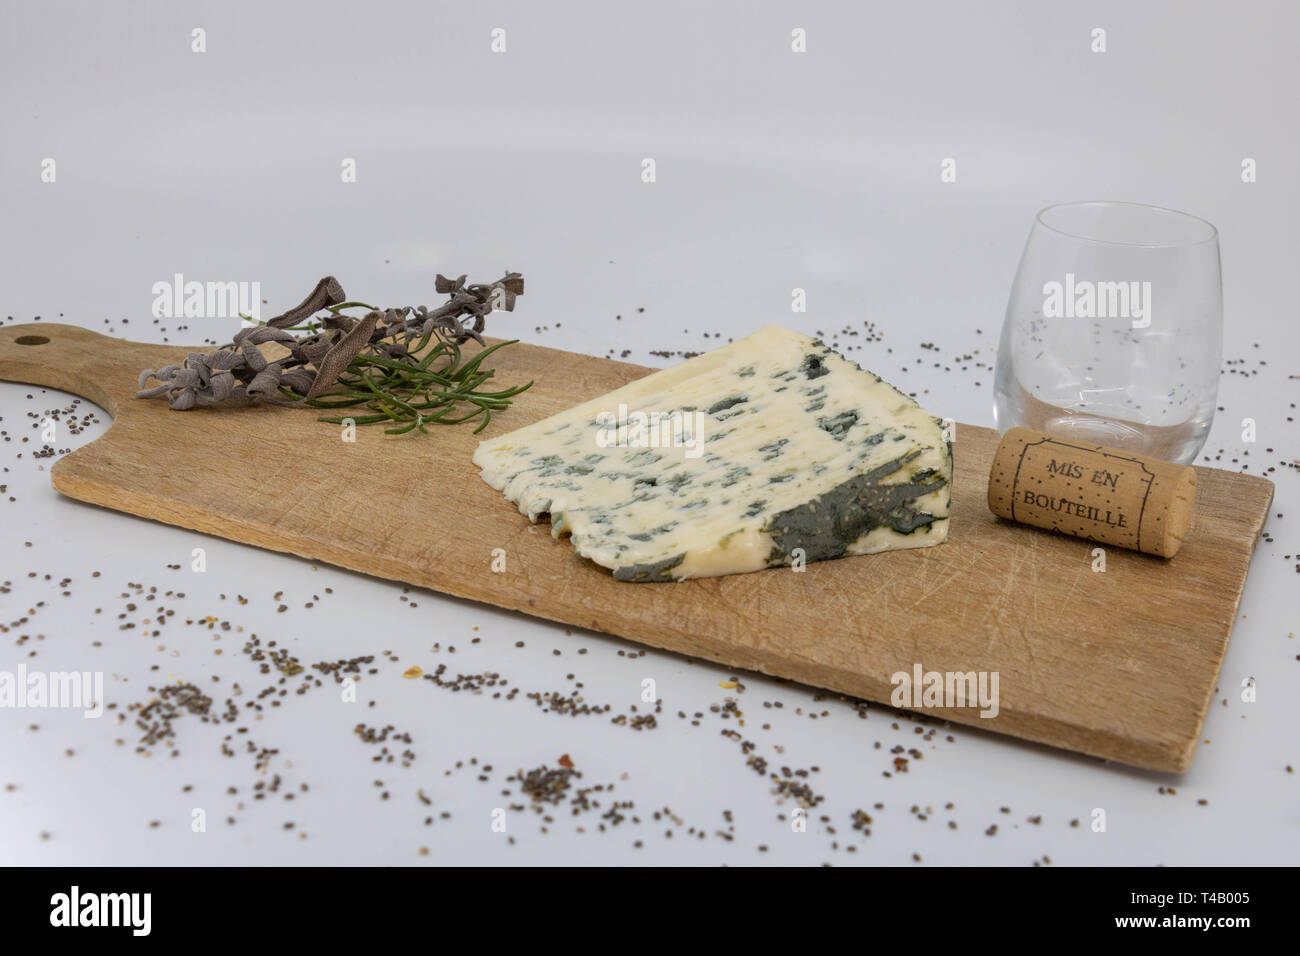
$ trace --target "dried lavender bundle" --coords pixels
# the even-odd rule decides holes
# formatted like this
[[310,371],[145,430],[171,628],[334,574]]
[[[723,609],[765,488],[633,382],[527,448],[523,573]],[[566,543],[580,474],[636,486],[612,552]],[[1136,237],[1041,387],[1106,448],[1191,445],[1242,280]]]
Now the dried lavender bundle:
[[[438,274],[434,288],[450,299],[433,311],[424,306],[378,309],[359,302],[349,302],[335,277],[324,277],[301,304],[259,326],[239,331],[232,342],[211,353],[190,353],[184,363],[140,373],[138,398],[167,396],[170,409],[181,410],[232,403],[262,402],[336,409],[363,405],[371,414],[351,418],[356,424],[399,423],[389,433],[403,433],[428,424],[454,424],[482,416],[481,432],[494,411],[507,407],[511,399],[533,383],[489,393],[480,387],[494,372],[482,368],[482,359],[510,341],[486,348],[473,359],[463,363],[460,346],[472,338],[482,346],[487,313],[498,310],[512,311],[525,286],[521,274],[509,272],[492,284],[467,284],[463,275],[453,280]],[[257,346],[274,341],[289,350],[286,356],[269,362]],[[365,308],[360,318],[343,314],[346,308]],[[473,411],[456,417],[461,404],[473,405]],[[324,421],[343,422],[343,417],[324,417]],[[312,333],[296,337],[294,330]],[[146,387],[151,378],[161,384]]]

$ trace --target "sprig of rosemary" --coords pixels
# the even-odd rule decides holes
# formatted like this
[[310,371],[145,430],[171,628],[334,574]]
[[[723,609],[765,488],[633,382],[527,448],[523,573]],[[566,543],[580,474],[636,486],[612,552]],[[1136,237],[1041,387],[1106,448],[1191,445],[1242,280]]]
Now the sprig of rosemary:
[[[517,339],[490,345],[467,361],[456,342],[440,340],[425,353],[430,336],[425,336],[419,345],[409,351],[410,361],[373,354],[358,355],[339,378],[336,388],[305,404],[325,411],[361,407],[371,414],[323,416],[318,420],[342,425],[349,420],[356,425],[395,423],[385,434],[401,435],[417,429],[427,435],[426,424],[460,424],[482,416],[475,435],[488,426],[492,413],[509,407],[512,399],[532,386],[533,382],[493,391],[480,387],[495,375],[493,369],[482,370],[483,360],[500,348],[517,343]],[[418,361],[411,355],[424,352]]]

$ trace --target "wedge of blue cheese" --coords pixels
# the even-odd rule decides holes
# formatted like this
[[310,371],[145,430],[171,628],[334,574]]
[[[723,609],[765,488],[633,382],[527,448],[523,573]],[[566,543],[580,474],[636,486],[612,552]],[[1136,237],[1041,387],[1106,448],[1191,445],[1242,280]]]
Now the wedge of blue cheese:
[[946,540],[953,458],[940,421],[898,390],[807,335],[771,325],[744,339],[656,373],[532,425],[480,442],[473,459],[483,478],[534,521],[549,513],[553,535],[567,534],[578,554],[610,570],[622,581],[655,582],[747,572],[847,556],[936,545]]

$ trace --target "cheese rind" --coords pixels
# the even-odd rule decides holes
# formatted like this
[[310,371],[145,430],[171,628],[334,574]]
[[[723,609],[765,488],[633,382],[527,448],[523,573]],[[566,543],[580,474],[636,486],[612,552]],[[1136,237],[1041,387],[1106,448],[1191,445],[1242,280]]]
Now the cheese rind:
[[783,565],[938,544],[947,537],[953,457],[940,422],[903,393],[808,336],[772,325],[740,341],[686,361],[529,426],[480,443],[473,459],[486,483],[503,492],[532,521],[549,512],[554,535],[568,534],[577,552],[628,581],[663,581],[752,571]]

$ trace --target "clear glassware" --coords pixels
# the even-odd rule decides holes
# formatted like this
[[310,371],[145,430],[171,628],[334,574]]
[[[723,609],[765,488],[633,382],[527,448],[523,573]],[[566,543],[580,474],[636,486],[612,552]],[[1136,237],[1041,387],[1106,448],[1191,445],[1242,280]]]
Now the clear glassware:
[[1222,297],[1218,234],[1213,224],[1183,213],[1134,203],[1088,202],[1051,206],[1037,213],[1011,290],[999,348],[995,380],[995,419],[1000,432],[1021,425],[1064,437],[1116,447],[1179,463],[1190,463],[1203,446],[1214,417],[1222,354]]

